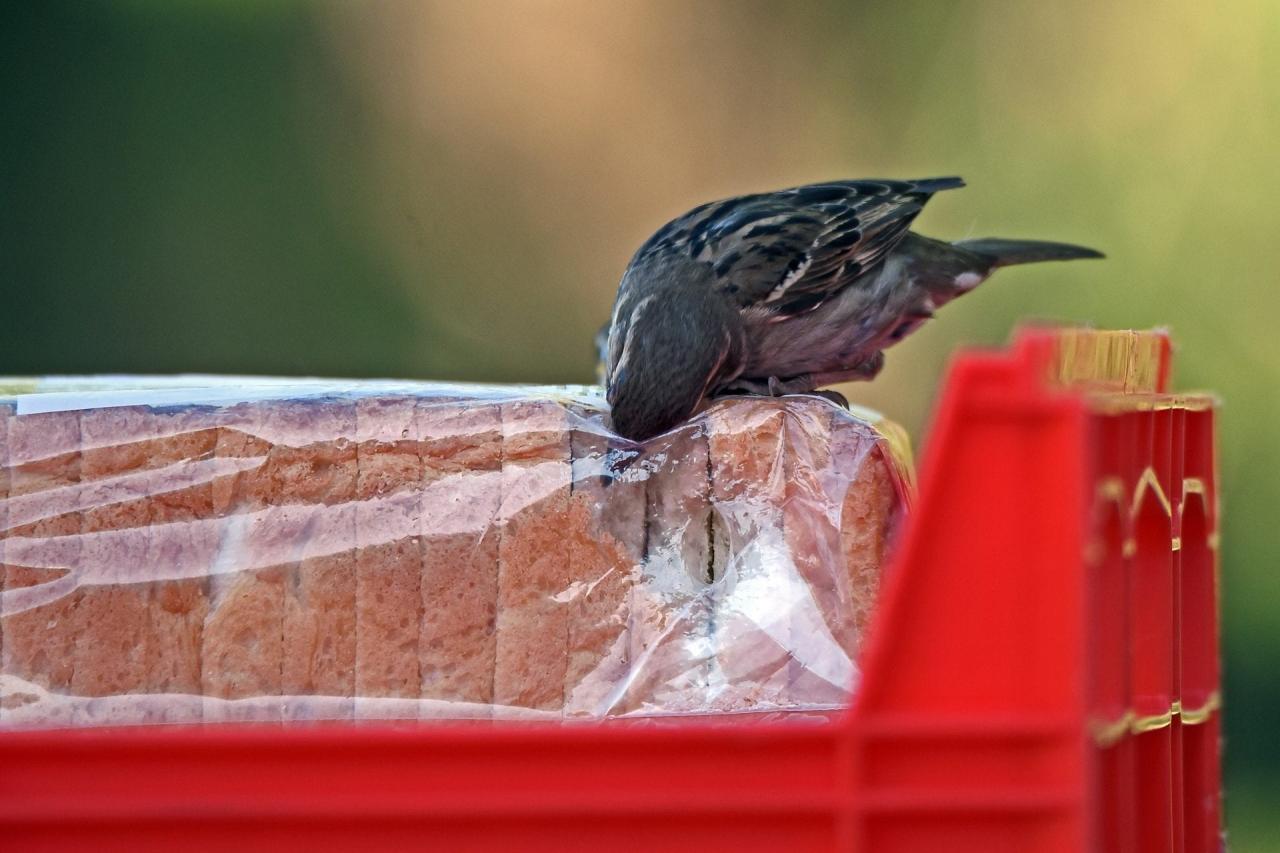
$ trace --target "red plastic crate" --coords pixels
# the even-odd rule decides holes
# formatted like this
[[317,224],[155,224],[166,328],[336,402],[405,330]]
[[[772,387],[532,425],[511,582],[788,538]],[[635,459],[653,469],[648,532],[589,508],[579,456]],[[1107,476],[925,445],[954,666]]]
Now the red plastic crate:
[[446,725],[412,728],[326,726],[283,730],[228,727],[0,733],[0,847],[6,850],[494,850],[1187,851],[1214,851],[1221,847],[1216,492],[1212,400],[1166,393],[1170,347],[1162,334],[1029,331],[1008,352],[968,353],[954,361],[920,472],[921,492],[885,583],[854,707],[835,721],[700,721],[646,725]]

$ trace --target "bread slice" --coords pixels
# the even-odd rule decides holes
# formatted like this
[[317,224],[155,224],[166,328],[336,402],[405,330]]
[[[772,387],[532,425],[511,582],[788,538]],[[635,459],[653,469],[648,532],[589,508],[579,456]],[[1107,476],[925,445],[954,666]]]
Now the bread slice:
[[565,407],[551,399],[529,399],[501,404],[503,438],[497,604],[497,635],[493,701],[499,713],[511,709],[528,709],[560,715],[564,706],[569,612],[567,601],[574,580],[565,533],[572,478],[570,427]]
[[[356,402],[358,472],[356,490],[356,633],[355,714],[358,719],[415,716],[421,687],[419,645],[422,617],[422,538],[418,518],[423,486],[423,467],[416,418],[416,398],[398,396],[362,398]],[[412,704],[377,701],[386,698],[412,699]]]
[[[854,583],[842,538],[842,507],[854,480],[871,470],[883,473],[884,460],[876,451],[883,439],[872,426],[820,400],[811,398],[788,409],[787,493],[784,530],[795,572],[798,606],[793,608],[790,679],[785,695],[778,697],[785,707],[834,707],[846,703],[857,675],[856,658],[862,630],[854,618],[855,610],[872,606],[875,589],[866,590],[865,583]],[[872,571],[878,574],[878,562]]]
[[[882,443],[877,443],[869,449],[856,471],[839,471],[839,480],[848,484],[841,502],[840,537],[841,551],[849,582],[847,605],[851,630],[846,641],[849,652],[856,657],[869,631],[889,550],[894,533],[903,511],[898,485],[895,481],[895,466]],[[847,466],[856,458],[854,449],[833,448],[833,456],[841,466]],[[857,440],[850,429],[838,433],[846,442],[862,447],[864,443]]]
[[776,706],[785,695],[791,676],[789,664],[792,644],[793,596],[798,593],[785,532],[788,489],[786,457],[797,448],[788,447],[786,425],[792,400],[730,400],[715,404],[706,414],[709,430],[710,488],[713,511],[713,573],[711,642],[716,652],[709,679],[708,708],[719,711],[742,711]]
[[[11,678],[60,695],[68,694],[74,674],[77,628],[76,611],[80,596],[76,588],[80,551],[81,516],[79,510],[80,451],[79,418],[73,411],[8,416],[9,492],[4,590],[8,614],[3,617],[4,643],[0,670]],[[40,565],[24,565],[23,544],[40,547]],[[19,591],[29,591],[28,601],[37,591],[44,603],[22,606]],[[18,712],[11,699],[9,711]]]
[[419,511],[422,540],[421,594],[422,613],[418,646],[423,716],[489,717],[494,703],[499,635],[498,614],[503,466],[503,405],[495,400],[474,400],[431,396],[417,401],[416,420],[421,446],[423,481]]
[[[138,476],[147,466],[152,423],[145,406],[86,409],[79,413],[80,455],[81,546],[79,556],[81,582],[75,617],[76,629],[74,663],[70,691],[76,698],[131,695],[149,692],[147,664],[149,648],[168,639],[151,635],[151,585],[147,572],[150,526],[145,479]],[[100,705],[81,703],[81,713],[93,715]],[[94,717],[96,723],[114,722]]]
[[287,525],[270,506],[275,499],[269,488],[271,443],[262,437],[267,416],[262,405],[243,402],[220,413],[214,458],[258,463],[249,467],[237,467],[212,482],[212,511],[222,522],[224,541],[210,578],[208,608],[201,639],[203,718],[206,722],[256,721],[277,723],[283,717],[280,701],[283,665],[284,589],[288,564],[275,558],[289,549],[300,525]]
[[705,420],[699,419],[647,443],[643,457],[633,464],[644,477],[646,505],[643,561],[633,584],[629,630],[631,672],[617,711],[618,715],[668,714],[700,710],[706,707],[713,658],[711,583],[714,571],[709,459]]
[[[210,576],[220,547],[222,526],[213,516],[213,481],[217,434],[217,411],[206,407],[181,407],[152,410],[152,443],[148,461],[162,485],[149,490],[149,547],[147,564],[153,576],[150,622],[152,642],[148,646],[147,668],[149,692],[171,696],[197,696],[201,695],[203,630],[209,607]],[[166,704],[162,722],[194,722],[202,718],[201,702],[174,700]]]
[[610,469],[611,455],[623,446],[605,427],[602,411],[591,406],[575,405],[569,407],[572,477],[565,535],[573,579],[563,596],[568,610],[567,623],[564,715],[574,717],[598,718],[615,714],[629,680],[631,668],[631,596],[644,554],[645,508],[646,489],[642,470],[614,474]]
[[716,650],[712,707],[725,712],[835,706],[845,704],[857,678],[856,656],[877,594],[880,569],[893,523],[902,506],[882,437],[873,426],[818,399],[787,399],[778,419],[768,414],[769,404],[728,401],[712,411],[712,475],[718,522],[728,554],[725,575],[717,577],[713,640]]
[[[356,641],[355,491],[357,478],[356,407],[350,399],[326,398],[314,400],[288,400],[265,404],[267,437],[273,444],[268,463],[273,470],[272,492],[278,515],[296,514],[304,520],[293,544],[299,559],[287,570],[284,594],[281,688],[284,720],[349,719],[354,716]],[[311,697],[327,697],[321,703]]]

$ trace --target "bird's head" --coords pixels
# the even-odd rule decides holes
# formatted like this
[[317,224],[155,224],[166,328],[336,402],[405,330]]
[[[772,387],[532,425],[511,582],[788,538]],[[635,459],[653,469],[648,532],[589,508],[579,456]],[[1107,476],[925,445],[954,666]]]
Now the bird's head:
[[685,279],[664,279],[629,288],[625,279],[609,333],[606,388],[615,433],[639,442],[668,430],[692,416],[704,398],[717,389],[722,379],[736,370],[740,349],[737,315],[706,286],[693,286]]

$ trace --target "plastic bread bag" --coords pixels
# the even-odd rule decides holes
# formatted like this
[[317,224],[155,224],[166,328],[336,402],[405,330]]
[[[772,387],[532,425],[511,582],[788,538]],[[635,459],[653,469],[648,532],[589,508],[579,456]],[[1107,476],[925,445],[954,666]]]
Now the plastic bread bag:
[[598,389],[194,377],[73,377],[0,383],[0,472],[0,727],[444,719],[601,719],[828,710],[845,706],[857,681],[856,654],[874,602],[886,548],[909,495],[910,463],[898,430],[866,413],[851,414],[817,397],[721,400],[679,428],[638,448],[610,433]]

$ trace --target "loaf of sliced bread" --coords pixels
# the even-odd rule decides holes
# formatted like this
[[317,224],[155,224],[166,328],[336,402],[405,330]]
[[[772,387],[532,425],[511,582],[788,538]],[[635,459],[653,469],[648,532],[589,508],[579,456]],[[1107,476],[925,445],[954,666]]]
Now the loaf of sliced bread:
[[847,702],[893,525],[903,509],[903,471],[877,426],[815,398],[727,399],[641,449],[611,433],[600,401],[584,391],[357,385],[259,389],[239,400],[224,389],[174,404],[172,390],[141,392],[99,405],[23,412],[17,402],[0,402],[0,726],[487,718],[576,719],[833,708]]

